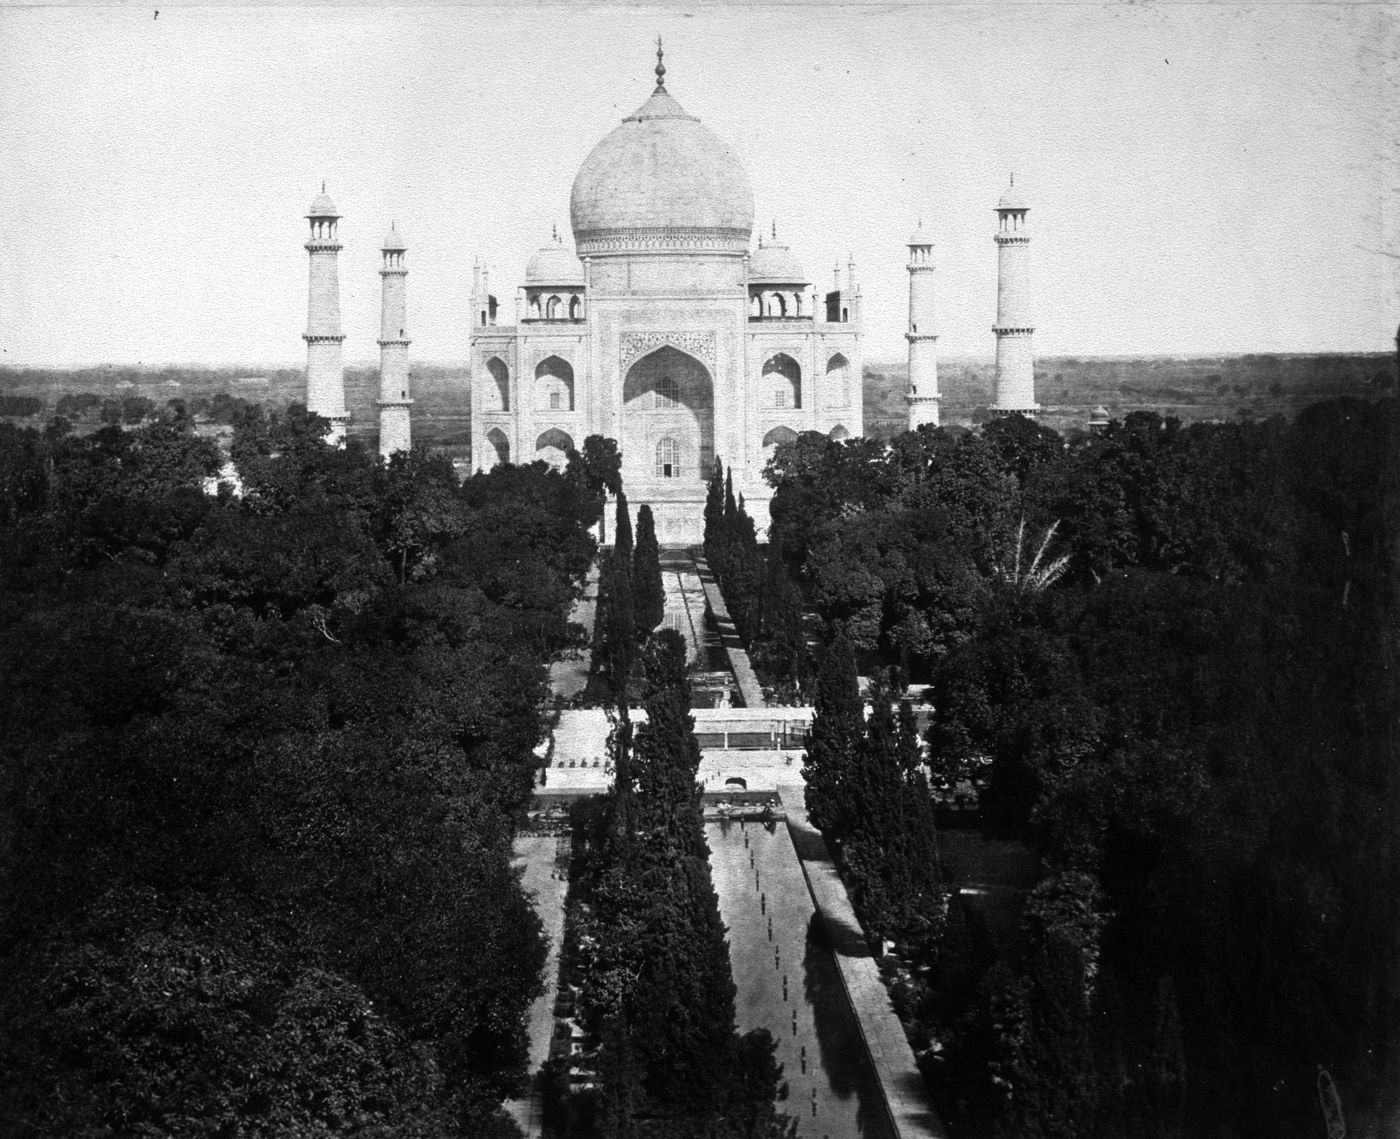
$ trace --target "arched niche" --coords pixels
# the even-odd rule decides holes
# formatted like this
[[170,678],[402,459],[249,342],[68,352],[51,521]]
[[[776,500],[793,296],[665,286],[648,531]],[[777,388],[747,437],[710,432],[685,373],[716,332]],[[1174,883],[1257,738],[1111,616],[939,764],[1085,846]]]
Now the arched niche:
[[551,355],[540,362],[535,368],[535,407],[537,411],[574,411],[574,373],[571,365],[559,356]]
[[545,461],[557,470],[563,470],[566,465],[569,451],[574,450],[574,443],[569,433],[557,428],[550,428],[539,436],[535,443],[536,459]]
[[659,441],[669,436],[677,447],[671,478],[696,481],[706,478],[713,458],[714,413],[713,381],[707,368],[697,358],[666,344],[637,360],[628,370],[623,382],[622,449],[627,470],[638,480],[657,479],[656,450]]
[[764,362],[762,369],[762,377],[764,385],[763,400],[764,406],[782,408],[802,408],[801,369],[795,360],[785,353],[777,353]]
[[827,407],[850,407],[850,365],[846,356],[839,352],[832,355],[827,362],[825,378],[823,385],[823,404]]
[[842,441],[850,438],[850,434],[848,430],[844,425],[838,424],[830,430],[828,434],[829,438],[834,441]]
[[495,458],[495,464],[506,464],[510,462],[510,443],[504,432],[499,428],[492,428],[487,432],[485,437],[487,442],[494,452]]
[[483,395],[483,406],[486,411],[510,411],[509,371],[506,365],[499,357],[493,356],[485,362],[488,379]]

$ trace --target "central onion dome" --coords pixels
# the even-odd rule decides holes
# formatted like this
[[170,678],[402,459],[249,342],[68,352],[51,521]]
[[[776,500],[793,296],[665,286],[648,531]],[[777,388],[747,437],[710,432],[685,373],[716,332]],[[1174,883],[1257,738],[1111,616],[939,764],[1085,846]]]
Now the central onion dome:
[[577,174],[571,194],[571,221],[579,256],[671,251],[746,253],[753,224],[753,192],[748,176],[731,149],[665,91],[663,65],[657,63],[658,85],[649,100],[594,147]]

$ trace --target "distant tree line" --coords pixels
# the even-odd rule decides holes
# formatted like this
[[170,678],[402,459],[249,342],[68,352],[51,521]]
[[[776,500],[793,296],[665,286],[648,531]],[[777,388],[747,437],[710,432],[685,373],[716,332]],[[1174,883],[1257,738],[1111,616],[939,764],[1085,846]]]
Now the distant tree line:
[[[1400,814],[1394,765],[1396,749],[1396,402],[1338,399],[1308,408],[1294,420],[1185,426],[1141,412],[1074,446],[1019,416],[995,420],[979,433],[924,428],[881,445],[806,434],[776,451],[770,540],[830,635],[812,738],[810,801],[822,824],[847,835],[879,816],[824,784],[834,769],[874,779],[869,736],[890,730],[859,727],[843,638],[876,681],[892,665],[929,687],[933,708],[926,759],[936,786],[985,775],[980,819],[990,833],[1031,844],[1046,871],[1027,903],[1017,945],[993,945],[973,910],[951,898],[942,936],[893,989],[953,1124],[973,1134],[1003,1136],[1314,1136],[1323,1126],[1315,1080],[1319,1065],[1334,1077],[1355,1134],[1381,1134],[1400,1110],[1395,1025],[1400,1022]],[[890,703],[884,694],[873,700],[872,723]]]
[[0,426],[0,951],[0,1132],[10,1135],[518,1135],[498,1105],[524,1085],[526,1012],[545,958],[537,920],[510,866],[513,825],[531,795],[549,658],[578,640],[566,617],[597,547],[589,533],[602,507],[581,464],[499,468],[459,484],[450,466],[419,449],[385,463],[353,442],[339,450],[322,441],[327,423],[297,407],[276,415],[242,407],[233,432],[243,494],[201,492],[223,459],[176,408],[131,431],[109,426],[86,435]]

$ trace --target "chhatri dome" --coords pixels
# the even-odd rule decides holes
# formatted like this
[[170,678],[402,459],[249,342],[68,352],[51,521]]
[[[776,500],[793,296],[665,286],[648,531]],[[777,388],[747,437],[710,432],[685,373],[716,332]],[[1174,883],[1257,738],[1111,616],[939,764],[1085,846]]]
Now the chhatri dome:
[[307,216],[311,218],[339,218],[340,216],[334,204],[325,191],[325,183],[323,183],[321,192],[312,202]]
[[526,284],[531,285],[584,285],[584,273],[582,264],[574,253],[563,246],[556,227],[550,243],[543,246],[531,257],[526,270]]
[[1014,186],[1014,173],[1010,180],[1010,184],[1007,190],[1000,199],[996,208],[998,210],[1025,210],[1029,208],[1023,195]]
[[719,249],[740,254],[748,250],[753,221],[753,190],[747,174],[729,146],[678,103],[664,88],[665,65],[657,62],[657,86],[648,101],[596,145],[575,177],[571,198],[571,220],[578,252],[583,256],[636,251],[640,248]]
[[787,245],[776,238],[776,227],[774,227],[771,239],[765,243],[760,233],[760,245],[751,257],[749,267],[749,279],[750,283],[795,284],[805,284],[808,280],[798,260]]

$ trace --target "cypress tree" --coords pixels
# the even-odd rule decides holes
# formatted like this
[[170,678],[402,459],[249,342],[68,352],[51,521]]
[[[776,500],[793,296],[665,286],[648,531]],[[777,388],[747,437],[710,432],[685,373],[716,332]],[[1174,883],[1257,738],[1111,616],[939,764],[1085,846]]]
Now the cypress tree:
[[600,576],[600,598],[606,598],[606,608],[600,608],[597,614],[597,635],[602,661],[608,674],[615,699],[625,708],[627,697],[627,684],[635,654],[636,632],[635,605],[630,558],[622,556],[616,549],[604,560]]
[[712,545],[718,542],[721,536],[724,517],[724,471],[722,463],[717,457],[714,461],[704,511],[704,543],[708,559]]
[[638,511],[636,543],[633,555],[633,581],[637,635],[644,640],[661,622],[665,615],[665,595],[653,515],[650,506],[644,504]]
[[818,678],[814,704],[814,716],[808,741],[804,776],[807,786],[807,803],[812,823],[837,842],[850,833],[853,821],[849,800],[854,770],[859,763],[864,734],[863,704],[860,697],[853,648],[842,626],[826,650]]
[[633,531],[625,492],[619,490],[617,494],[614,545],[616,552],[630,563],[634,547]]

